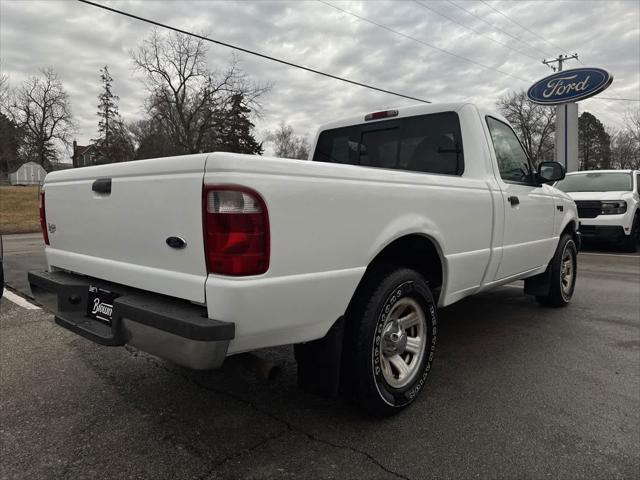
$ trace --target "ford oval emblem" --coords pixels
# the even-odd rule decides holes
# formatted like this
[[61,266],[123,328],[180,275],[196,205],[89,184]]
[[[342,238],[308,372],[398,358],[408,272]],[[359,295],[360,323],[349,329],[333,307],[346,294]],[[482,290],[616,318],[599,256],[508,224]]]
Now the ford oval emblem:
[[176,249],[182,249],[186,247],[187,243],[183,238],[175,236],[171,236],[166,239],[166,244],[170,247]]
[[533,102],[537,104],[550,105],[554,105],[582,100],[595,95],[606,89],[613,82],[613,76],[605,70],[600,68],[576,68],[578,69],[565,70],[546,77],[540,80],[530,87],[527,93],[528,98]]

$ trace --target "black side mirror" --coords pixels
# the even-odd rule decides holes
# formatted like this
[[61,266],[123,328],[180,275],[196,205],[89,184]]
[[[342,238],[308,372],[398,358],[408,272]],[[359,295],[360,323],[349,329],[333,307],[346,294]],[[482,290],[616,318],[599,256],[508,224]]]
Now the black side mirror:
[[560,163],[552,161],[546,162],[541,162],[538,167],[537,175],[538,179],[541,183],[549,183],[558,181],[564,179],[566,171],[564,167]]

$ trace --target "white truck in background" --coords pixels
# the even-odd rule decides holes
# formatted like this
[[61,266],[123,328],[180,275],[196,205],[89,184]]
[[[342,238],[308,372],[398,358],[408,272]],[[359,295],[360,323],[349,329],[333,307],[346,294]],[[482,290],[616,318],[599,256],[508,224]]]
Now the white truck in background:
[[635,170],[597,170],[568,173],[566,178],[556,183],[557,188],[567,193],[576,202],[580,223],[580,232],[585,240],[602,240],[621,244],[629,253],[637,250],[640,237],[640,171]]
[[465,297],[524,278],[526,291],[547,306],[564,306],[571,301],[575,285],[579,241],[577,209],[569,196],[548,185],[565,177],[561,164],[546,162],[535,172],[516,136],[504,118],[470,104],[440,104],[375,112],[322,126],[316,138],[310,162],[218,152],[105,165],[49,173],[42,192],[41,218],[49,271],[28,274],[35,297],[54,311],[56,323],[102,345],[130,345],[196,370],[218,368],[229,354],[294,343],[300,386],[326,395],[342,392],[376,415],[391,414],[410,404],[423,387],[434,357],[437,335],[437,307],[447,306]]

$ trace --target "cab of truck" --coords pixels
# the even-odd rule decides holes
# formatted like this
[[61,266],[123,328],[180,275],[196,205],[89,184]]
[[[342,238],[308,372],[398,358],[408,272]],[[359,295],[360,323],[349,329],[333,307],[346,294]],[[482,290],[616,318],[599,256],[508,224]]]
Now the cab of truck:
[[621,244],[628,251],[633,252],[637,251],[640,232],[640,170],[596,170],[568,173],[564,179],[556,183],[555,187],[567,193],[576,203],[580,222],[580,231],[584,240],[599,240]]

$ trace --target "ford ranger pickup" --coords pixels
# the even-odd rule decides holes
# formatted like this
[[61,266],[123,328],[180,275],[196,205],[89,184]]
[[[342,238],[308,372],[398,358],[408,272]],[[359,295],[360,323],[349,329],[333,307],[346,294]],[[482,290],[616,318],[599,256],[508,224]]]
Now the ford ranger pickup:
[[192,369],[218,369],[227,356],[271,346],[293,344],[298,365],[298,384],[310,391],[332,395],[341,393],[375,415],[389,415],[411,404],[423,388],[432,365],[437,341],[437,309],[492,288],[524,278],[524,291],[546,306],[557,307],[569,304],[575,289],[579,240],[577,208],[570,196],[549,185],[564,178],[562,165],[545,161],[535,170],[513,130],[502,116],[465,103],[416,106],[368,113],[322,126],[315,139],[309,160],[294,160],[218,152],[111,164],[53,172],[44,180],[40,213],[48,270],[28,274],[35,299],[53,310],[56,323],[101,345],[121,346],[126,344]]

